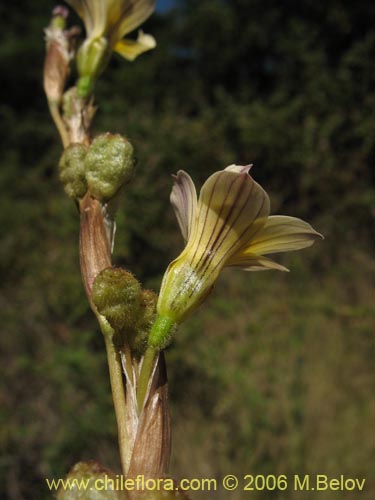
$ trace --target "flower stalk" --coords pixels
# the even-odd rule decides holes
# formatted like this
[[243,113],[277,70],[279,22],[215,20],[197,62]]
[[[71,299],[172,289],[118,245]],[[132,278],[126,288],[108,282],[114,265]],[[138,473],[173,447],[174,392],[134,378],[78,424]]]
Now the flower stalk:
[[[106,133],[92,139],[91,126],[96,110],[94,103],[94,85],[114,51],[131,61],[156,45],[154,38],[140,31],[136,40],[123,38],[150,16],[154,8],[155,0],[67,0],[82,19],[86,30],[86,37],[75,52],[73,42],[78,30],[65,30],[67,11],[63,8],[56,9],[46,33],[46,59],[44,69],[44,86],[51,114],[65,148],[59,164],[59,176],[66,192],[78,206],[80,215],[79,257],[83,284],[92,310],[96,316],[104,338],[117,425],[121,466],[124,476],[131,478],[142,475],[146,478],[164,477],[168,472],[171,449],[167,375],[163,351],[170,343],[178,325],[187,319],[208,297],[224,267],[239,267],[246,271],[269,270],[288,270],[265,255],[309,247],[322,236],[307,223],[297,218],[270,214],[270,201],[266,192],[249,174],[251,166],[232,165],[211,175],[204,184],[198,197],[192,179],[184,170],[177,173],[171,195],[171,201],[186,245],[178,257],[170,263],[164,275],[159,296],[145,289],[129,271],[111,266],[115,229],[114,214],[115,200],[131,181],[134,173],[133,147],[127,139],[117,134]],[[73,54],[77,63],[78,79],[75,86],[66,89]],[[78,467],[74,474],[90,471],[93,475],[102,473],[90,462]],[[129,499],[137,498],[137,494],[129,493]]]
[[[75,53],[79,76],[77,85],[66,89],[72,59],[74,55],[74,40],[78,32],[76,28],[66,31],[67,9],[61,8],[55,9],[51,23],[46,32],[46,57],[44,71],[44,86],[52,117],[60,135],[64,149],[59,168],[60,178],[68,195],[77,203],[80,214],[79,254],[82,279],[90,305],[97,318],[104,337],[117,425],[121,466],[124,476],[135,477],[140,474],[155,478],[167,474],[170,454],[170,433],[166,371],[163,356],[158,351],[151,357],[145,354],[147,333],[154,319],[156,296],[152,291],[139,289],[135,305],[129,305],[126,314],[122,313],[118,323],[116,314],[108,321],[98,308],[93,296],[93,288],[97,277],[107,270],[107,276],[121,276],[112,269],[111,253],[114,241],[113,199],[132,178],[134,163],[132,155],[133,147],[126,139],[116,134],[104,134],[92,140],[90,131],[96,109],[93,96],[94,84],[114,51],[131,61],[143,52],[156,46],[153,37],[140,31],[136,40],[127,40],[122,38],[150,16],[154,7],[154,0],[115,0],[73,0],[69,2],[83,19],[86,30],[86,38]],[[140,366],[149,367],[147,380],[140,381]],[[138,390],[142,395],[142,407],[140,411],[137,402]],[[125,282],[124,293],[128,301],[130,296]],[[113,297],[121,299],[121,290]],[[129,284],[137,282],[130,276]],[[105,313],[111,309],[103,307]]]
[[113,329],[108,330],[108,325],[101,325],[103,335],[105,340],[111,387],[117,424],[119,448],[122,470],[126,473],[129,469],[131,457],[128,431],[127,424],[127,413],[124,382],[123,377],[121,358],[118,348],[116,346]]

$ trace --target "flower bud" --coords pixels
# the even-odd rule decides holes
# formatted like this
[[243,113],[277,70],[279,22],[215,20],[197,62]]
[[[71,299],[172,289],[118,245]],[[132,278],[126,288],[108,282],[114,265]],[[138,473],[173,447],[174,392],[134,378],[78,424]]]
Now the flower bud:
[[141,305],[142,294],[140,284],[132,274],[120,268],[113,267],[105,269],[95,278],[92,290],[92,299],[97,309],[107,320],[113,329],[117,332],[133,330],[137,322]]
[[64,31],[66,19],[68,11],[63,6],[54,10],[52,19],[49,27],[45,29],[46,41],[46,56],[44,66],[43,78],[44,88],[46,94],[49,102],[58,104],[60,102],[69,72],[70,53],[69,48],[70,43],[68,34]]
[[108,62],[111,52],[107,39],[103,36],[98,38],[85,40],[78,51],[77,56],[77,67],[80,78],[77,85],[78,90],[80,97],[87,97],[91,93],[95,79],[98,77]]
[[59,164],[59,176],[60,180],[64,186],[64,190],[71,198],[75,199],[82,198],[87,190],[87,185],[85,175],[85,165],[84,161],[87,151],[87,147],[81,144],[72,144],[65,149],[61,157]]
[[[124,498],[115,488],[116,484],[116,475],[108,469],[103,467],[96,461],[91,460],[86,462],[80,462],[74,465],[66,477],[66,481],[72,484],[87,484],[87,488],[81,490],[80,488],[60,488],[57,495],[57,500],[119,500]],[[104,483],[108,486],[104,489],[95,488],[96,486]]]
[[106,133],[98,136],[94,139],[89,148],[85,160],[87,184],[91,195],[101,201],[109,201],[123,185],[131,179],[134,167],[133,154],[133,148],[128,140],[117,134]]

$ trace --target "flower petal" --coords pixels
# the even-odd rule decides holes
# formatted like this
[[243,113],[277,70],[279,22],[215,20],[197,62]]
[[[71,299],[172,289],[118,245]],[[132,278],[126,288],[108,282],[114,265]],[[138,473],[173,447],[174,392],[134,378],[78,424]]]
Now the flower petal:
[[73,7],[84,22],[87,36],[89,38],[95,38],[104,35],[107,22],[107,4],[105,1],[89,0],[66,0]]
[[244,250],[244,255],[248,253],[262,255],[278,252],[284,252],[301,249],[312,245],[315,240],[323,238],[321,234],[317,232],[307,223],[297,218],[285,216],[270,216],[266,223],[255,235],[248,248]]
[[240,173],[249,173],[249,171],[252,167],[254,165],[250,164],[245,166],[241,166],[234,164],[233,164],[223,169],[226,171],[230,171]]
[[188,239],[195,220],[197,208],[197,198],[195,186],[190,176],[185,171],[179,170],[174,178],[174,185],[171,193],[170,200],[176,215],[180,228],[183,237],[186,243]]
[[156,41],[152,36],[139,31],[137,40],[123,39],[116,43],[114,47],[114,51],[121,55],[126,59],[132,61],[137,57],[144,52],[152,49],[156,47]]
[[224,266],[230,258],[242,248],[247,247],[252,237],[264,224],[269,213],[269,199],[265,191],[246,173],[240,173],[236,171],[224,170],[214,174],[206,181],[201,190],[198,202],[198,209],[197,220],[185,250],[191,255],[191,265],[199,274],[214,273],[216,269]]
[[126,35],[138,27],[151,15],[155,8],[155,0],[66,0],[73,7],[84,22],[88,38],[94,38],[104,36],[108,38],[111,46],[113,46]]
[[135,1],[127,0],[122,0],[123,6],[121,14],[121,21],[118,25],[117,29],[118,39],[122,39],[121,38],[135,29],[139,26],[151,15],[155,8],[155,0],[139,0]]
[[266,257],[259,255],[248,253],[237,258],[237,260],[233,260],[229,265],[234,267],[240,267],[246,271],[274,270],[281,270],[279,271],[289,272],[289,269]]

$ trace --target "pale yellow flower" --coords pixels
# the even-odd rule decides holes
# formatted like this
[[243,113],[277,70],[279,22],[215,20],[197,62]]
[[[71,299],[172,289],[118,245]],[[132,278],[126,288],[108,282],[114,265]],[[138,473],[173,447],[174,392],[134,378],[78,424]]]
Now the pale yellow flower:
[[214,285],[224,266],[237,266],[249,271],[274,269],[284,271],[288,269],[264,256],[277,252],[283,252],[301,249],[312,245],[316,239],[323,238],[309,224],[297,218],[286,216],[270,216],[270,203],[268,195],[259,184],[255,182],[249,174],[250,166],[231,165],[224,170],[215,173],[203,184],[198,201],[195,187],[189,175],[183,171],[178,172],[171,195],[171,199],[186,245],[183,251],[169,266],[163,278],[157,309],[159,318],[167,318],[174,323],[179,323],[203,302]]
[[155,7],[155,0],[66,0],[77,12],[84,22],[86,30],[86,38],[78,53],[77,59],[78,63],[78,70],[81,77],[95,78],[102,70],[112,52],[116,52],[131,61],[144,52],[154,48],[157,44],[152,36],[139,31],[137,40],[122,38],[137,28],[151,15]]

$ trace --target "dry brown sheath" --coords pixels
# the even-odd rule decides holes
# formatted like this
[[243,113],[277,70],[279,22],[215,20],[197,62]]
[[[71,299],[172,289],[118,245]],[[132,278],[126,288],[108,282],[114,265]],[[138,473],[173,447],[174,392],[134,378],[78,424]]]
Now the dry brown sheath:
[[80,210],[81,218],[79,247],[81,272],[83,281],[87,295],[91,304],[91,293],[94,280],[97,275],[103,270],[111,266],[111,254],[110,245],[107,236],[101,203],[97,200],[93,198],[87,193],[80,203]]
[[156,368],[154,372],[147,399],[139,420],[137,434],[135,440],[132,457],[127,477],[134,478],[139,474],[143,474],[145,478],[158,478],[166,476],[168,471],[171,447],[170,420],[168,397],[168,390],[166,368],[163,352],[160,352]]

